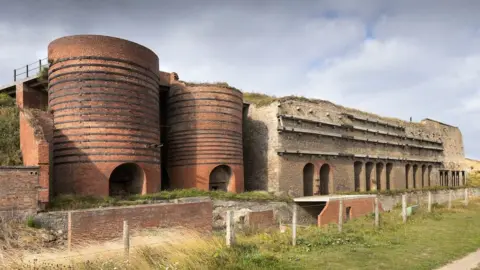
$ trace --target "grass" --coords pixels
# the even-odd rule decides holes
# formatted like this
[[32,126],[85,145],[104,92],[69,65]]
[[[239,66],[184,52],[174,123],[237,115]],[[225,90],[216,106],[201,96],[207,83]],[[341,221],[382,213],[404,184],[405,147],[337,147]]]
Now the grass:
[[467,176],[467,185],[473,187],[480,187],[480,172],[476,171],[471,171]]
[[165,191],[143,195],[133,195],[121,198],[119,197],[101,197],[87,196],[61,195],[53,199],[49,204],[48,209],[51,210],[67,210],[91,208],[114,206],[135,205],[152,203],[180,198],[197,197],[209,197],[213,199],[226,200],[251,201],[277,201],[290,202],[293,200],[289,197],[283,196],[276,196],[272,193],[260,191],[253,191],[241,193],[235,193],[219,191],[206,191],[195,189],[177,189],[179,190]]
[[5,94],[0,94],[0,166],[12,166],[19,165],[23,164],[22,159],[20,148],[20,132],[19,115],[19,111],[15,104],[15,100]]
[[[134,249],[128,261],[119,254],[107,257],[98,252],[99,257],[91,260],[81,256],[79,261],[73,262],[75,269],[249,269],[393,269],[435,269],[476,250],[480,245],[480,199],[475,199],[466,207],[455,201],[452,211],[436,204],[431,214],[421,209],[408,219],[407,225],[402,223],[399,208],[387,213],[382,213],[380,226],[377,230],[373,226],[373,219],[370,215],[347,222],[342,233],[338,232],[335,225],[322,228],[312,227],[301,227],[297,232],[297,246],[291,246],[291,232],[281,233],[275,230],[251,235],[237,233],[237,246],[230,248],[224,246],[224,235],[201,235],[190,233],[181,233],[165,243],[159,246],[151,245]],[[38,264],[36,269],[65,269],[55,267],[52,261],[44,266]],[[9,269],[28,269],[18,267]]]
[[[398,195],[408,193],[420,192],[431,191],[436,192],[434,191],[452,190],[463,189],[466,187],[464,186],[449,187],[445,186],[430,186],[432,187],[427,187],[411,189],[406,189],[384,190],[373,190],[369,191],[351,192],[337,192],[337,194],[345,195],[360,194],[368,194],[389,195]],[[471,185],[467,185],[467,187],[477,187],[479,186]]]

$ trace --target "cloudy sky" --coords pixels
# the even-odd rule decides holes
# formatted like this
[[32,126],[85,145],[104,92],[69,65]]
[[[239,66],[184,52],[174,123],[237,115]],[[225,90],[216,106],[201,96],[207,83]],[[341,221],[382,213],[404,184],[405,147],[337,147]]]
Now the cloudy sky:
[[407,120],[411,117],[416,121],[429,117],[461,128],[464,138],[466,156],[480,159],[480,144],[476,142],[480,129],[480,1],[410,0],[395,1],[383,0],[327,0],[323,1],[303,0],[179,0],[175,1],[157,0],[81,0],[0,0],[0,85],[12,82],[13,69],[46,57],[48,43],[58,37],[75,34],[101,34],[125,38],[149,47],[159,55],[161,70],[177,72],[181,79],[191,81],[224,81],[245,91],[260,92],[279,96],[292,94],[330,100],[340,104]]

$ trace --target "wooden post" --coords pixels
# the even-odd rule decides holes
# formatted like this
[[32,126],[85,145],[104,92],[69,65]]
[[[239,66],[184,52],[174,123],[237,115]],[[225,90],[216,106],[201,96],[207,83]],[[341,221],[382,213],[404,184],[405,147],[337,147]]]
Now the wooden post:
[[344,210],[343,203],[343,199],[340,199],[339,204],[339,212],[338,227],[338,231],[341,232],[342,232],[343,226],[343,214]]
[[235,240],[234,215],[234,211],[231,210],[227,211],[226,230],[227,228],[226,235],[226,243],[229,247],[235,244]]
[[403,223],[406,223],[407,219],[407,203],[406,194],[402,194],[402,213]]
[[452,207],[452,198],[453,190],[449,190],[448,206],[448,209],[451,209]]
[[432,195],[431,191],[428,191],[428,212],[432,212]]
[[124,220],[123,223],[123,236],[124,250],[124,254],[127,259],[129,256],[130,240],[129,233],[129,229],[128,220]]
[[375,217],[375,227],[379,228],[379,201],[378,197],[379,196],[375,197],[374,205]]
[[297,206],[295,203],[293,206],[292,229],[292,245],[295,246],[296,246],[296,238],[297,220]]
[[469,200],[468,188],[465,188],[465,193],[464,197],[465,196],[464,200],[465,200],[464,202],[465,206],[468,206]]

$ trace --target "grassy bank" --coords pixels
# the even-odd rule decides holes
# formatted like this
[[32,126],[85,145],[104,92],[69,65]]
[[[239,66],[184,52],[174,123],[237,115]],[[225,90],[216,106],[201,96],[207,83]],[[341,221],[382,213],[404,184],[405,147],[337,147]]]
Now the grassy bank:
[[14,100],[5,94],[0,94],[0,166],[9,166],[20,165],[22,164],[22,160],[20,148],[20,136],[19,113],[18,109],[15,104],[15,100]]
[[[378,230],[373,227],[373,218],[369,216],[347,222],[342,233],[338,233],[335,225],[321,229],[314,227],[301,227],[297,233],[298,243],[296,247],[291,246],[291,234],[288,230],[284,234],[277,231],[254,234],[238,234],[238,246],[228,249],[224,245],[223,235],[210,236],[190,235],[183,240],[178,238],[166,245],[141,248],[133,252],[128,262],[119,256],[104,257],[86,262],[75,262],[76,269],[145,269],[180,269],[356,269],[433,269],[465,255],[480,247],[480,200],[471,200],[468,208],[456,202],[452,211],[435,204],[433,213],[426,213],[421,209],[409,219],[406,225],[402,224],[398,209],[381,215],[381,226]],[[39,269],[56,269],[51,266]]]
[[226,200],[249,201],[278,201],[289,202],[293,200],[289,197],[285,196],[277,196],[272,193],[261,191],[253,191],[241,193],[233,193],[221,191],[206,191],[195,189],[178,189],[180,190],[164,191],[143,195],[134,195],[121,198],[107,197],[82,196],[62,195],[55,198],[49,203],[48,210],[67,210],[91,208],[114,206],[136,205],[143,204],[153,203],[158,201],[162,201],[182,198],[197,197],[209,197],[213,199]]

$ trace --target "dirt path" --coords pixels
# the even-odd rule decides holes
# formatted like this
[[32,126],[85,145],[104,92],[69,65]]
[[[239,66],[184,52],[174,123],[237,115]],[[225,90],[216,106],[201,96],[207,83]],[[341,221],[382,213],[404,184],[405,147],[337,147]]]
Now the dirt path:
[[480,262],[480,249],[462,258],[442,267],[437,269],[438,270],[463,270],[480,269],[479,267],[478,269]]

